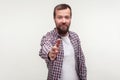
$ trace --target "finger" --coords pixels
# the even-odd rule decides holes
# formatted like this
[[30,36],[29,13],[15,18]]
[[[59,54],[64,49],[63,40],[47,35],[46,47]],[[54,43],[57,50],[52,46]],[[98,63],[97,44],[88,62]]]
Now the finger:
[[59,50],[57,49],[53,51],[52,50],[52,54],[56,54],[59,53]]
[[50,52],[53,54],[57,54],[59,52],[59,48],[58,48],[55,46],[53,46],[52,50]]
[[55,46],[58,47],[60,46],[61,40],[60,38],[56,40],[56,42]]
[[57,47],[55,46],[53,46],[52,49],[52,51],[56,51]]

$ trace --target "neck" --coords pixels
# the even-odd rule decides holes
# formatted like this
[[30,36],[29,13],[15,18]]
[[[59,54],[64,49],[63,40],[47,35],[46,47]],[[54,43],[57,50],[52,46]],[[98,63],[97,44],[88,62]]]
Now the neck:
[[64,37],[68,35],[68,31],[66,34],[59,34],[63,37]]

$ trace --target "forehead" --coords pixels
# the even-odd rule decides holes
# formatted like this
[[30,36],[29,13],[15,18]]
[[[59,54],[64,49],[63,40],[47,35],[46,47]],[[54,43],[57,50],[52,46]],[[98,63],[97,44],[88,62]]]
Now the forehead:
[[54,11],[56,12],[56,15],[70,15],[70,9],[68,7],[67,9],[58,10]]

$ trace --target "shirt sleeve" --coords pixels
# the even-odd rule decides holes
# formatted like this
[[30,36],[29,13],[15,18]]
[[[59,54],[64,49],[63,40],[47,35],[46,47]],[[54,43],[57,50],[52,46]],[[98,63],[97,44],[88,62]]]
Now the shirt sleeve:
[[50,60],[48,57],[48,54],[52,47],[51,40],[50,41],[50,36],[46,36],[48,35],[44,36],[43,37],[41,40],[41,45],[40,43],[41,48],[39,52],[39,56],[45,60],[47,64],[48,63],[50,62]]
[[80,73],[79,71],[80,80],[87,80],[87,71],[85,63],[85,57],[82,50],[80,42],[80,39],[78,39],[78,42],[79,46],[78,44],[79,50],[79,69]]

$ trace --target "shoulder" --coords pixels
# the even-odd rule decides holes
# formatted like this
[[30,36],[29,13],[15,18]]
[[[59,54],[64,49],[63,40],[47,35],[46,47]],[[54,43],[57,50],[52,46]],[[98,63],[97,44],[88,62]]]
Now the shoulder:
[[54,31],[52,30],[43,35],[43,37],[50,38],[54,35]]
[[53,39],[53,31],[54,30],[50,31],[44,34],[42,37],[41,41],[50,41],[51,39],[52,37]]
[[70,31],[69,32],[70,36],[75,38],[79,38],[78,34],[76,32]]

